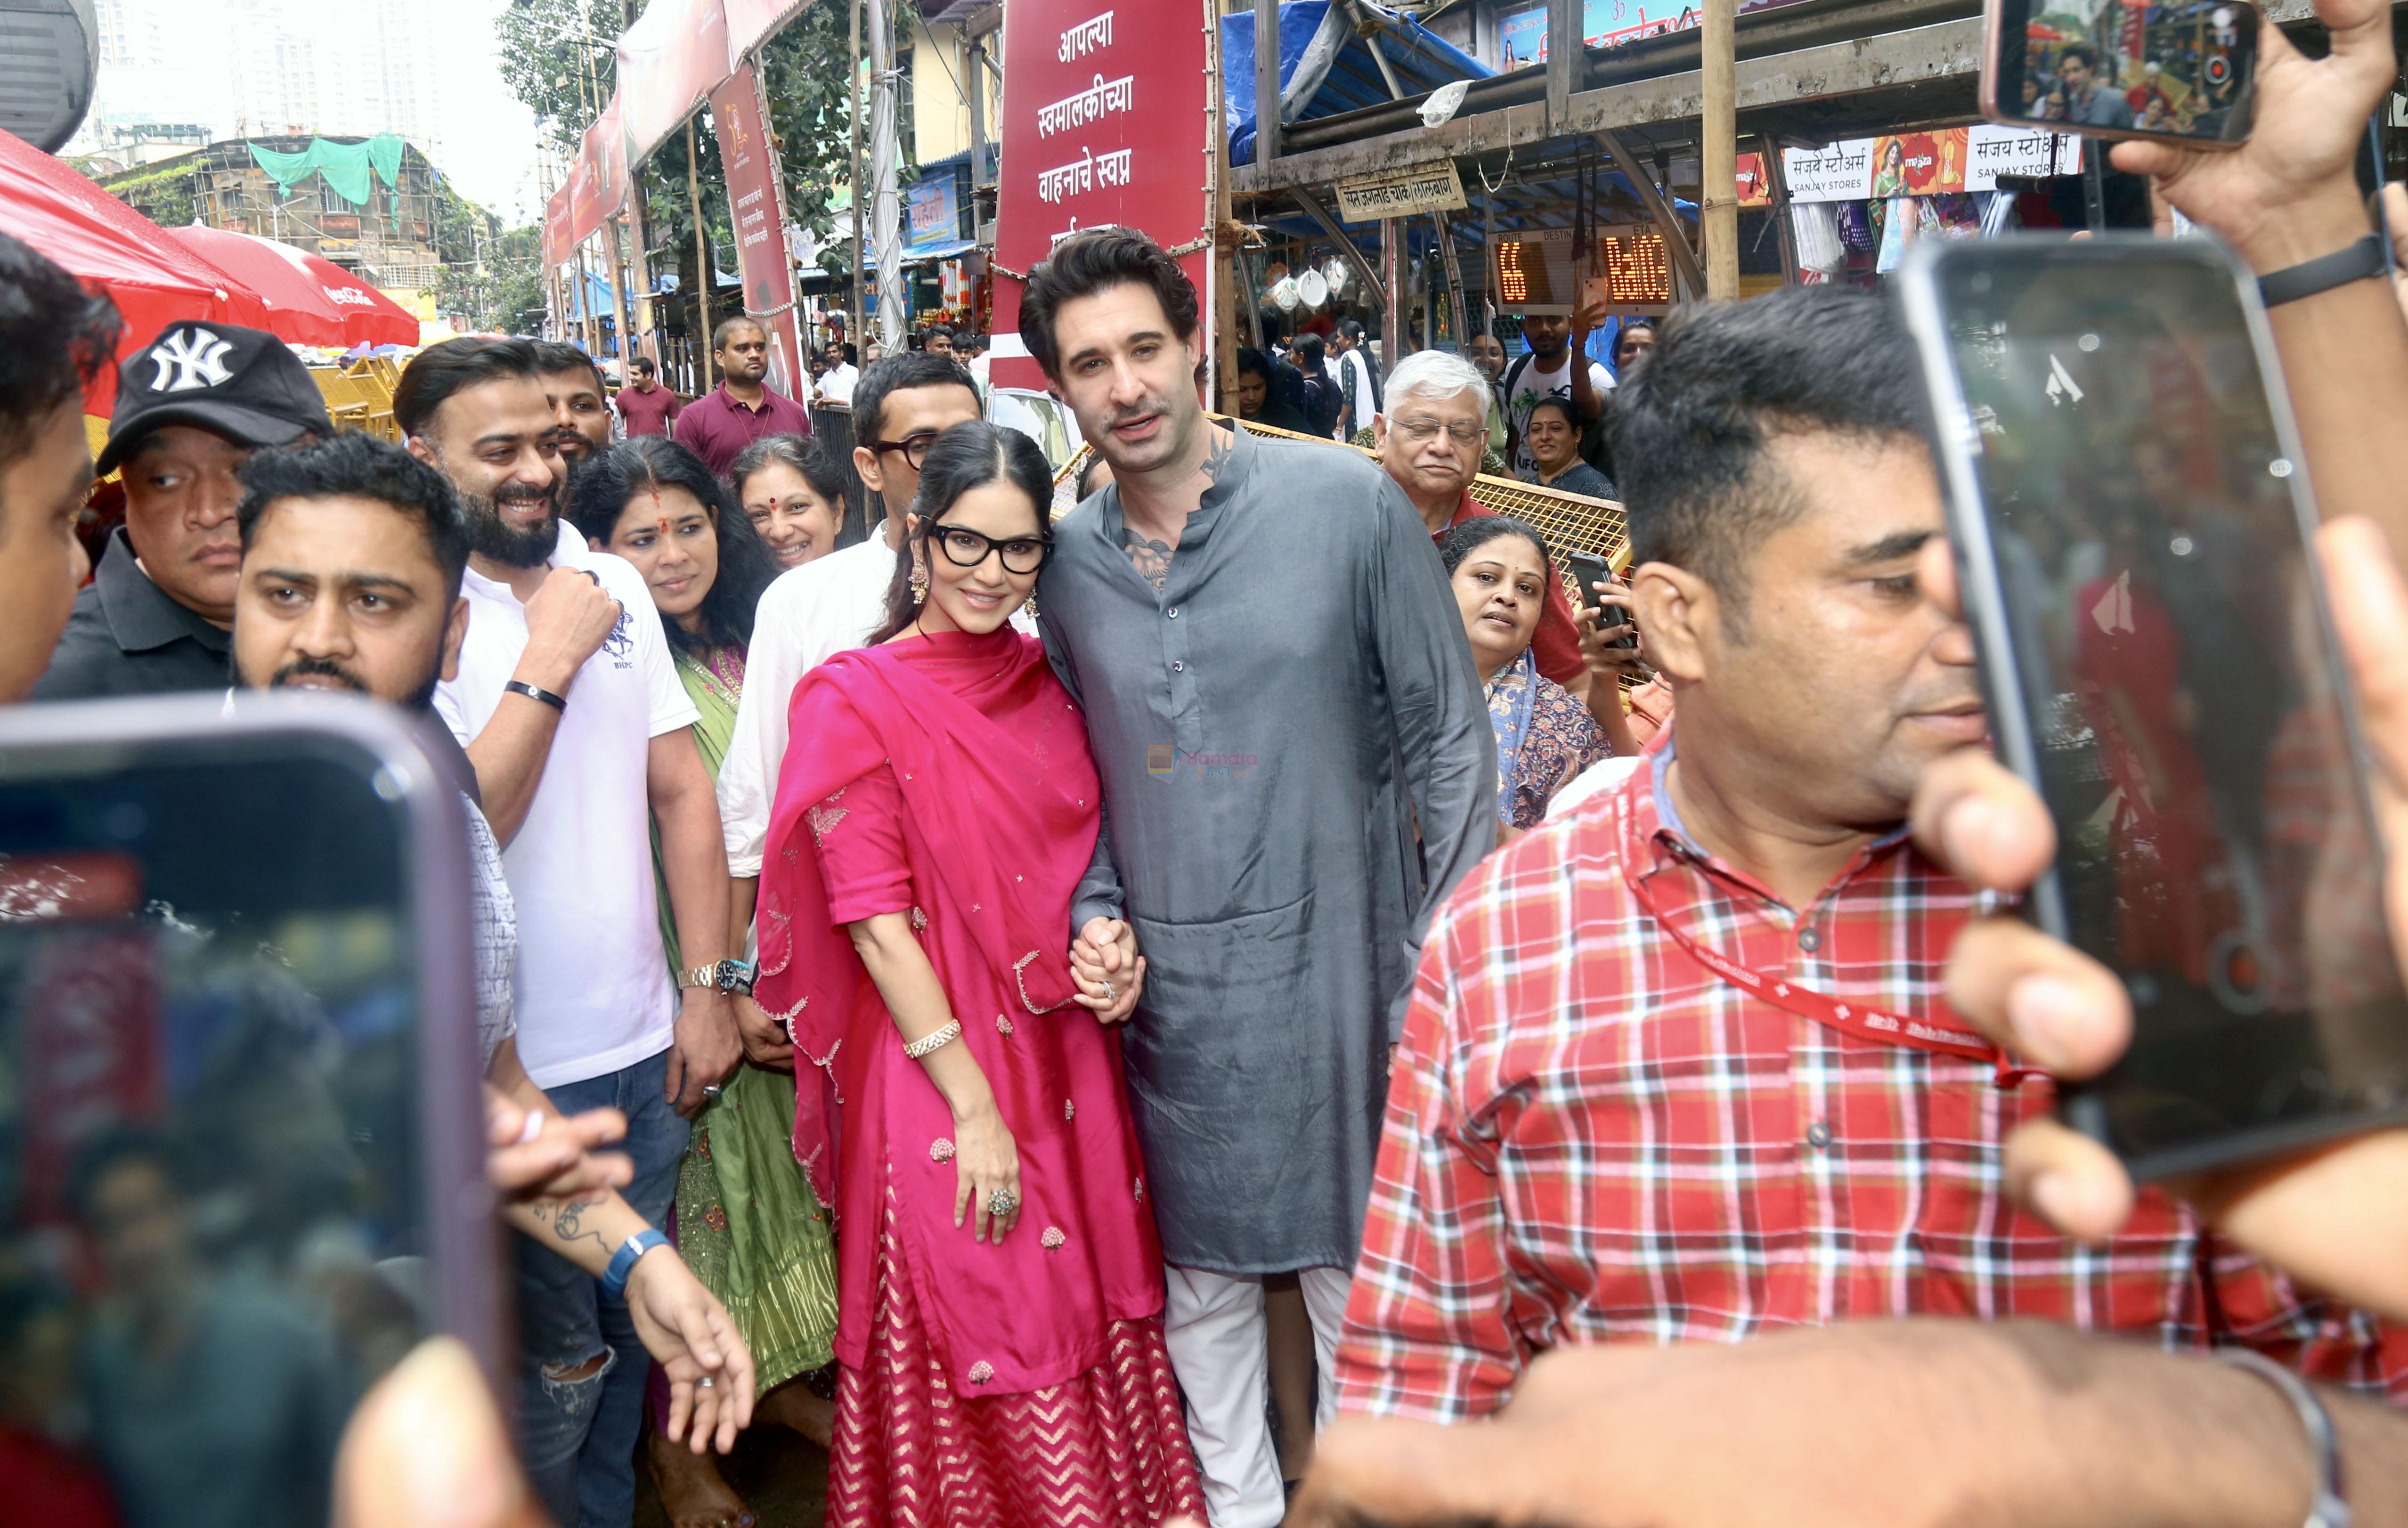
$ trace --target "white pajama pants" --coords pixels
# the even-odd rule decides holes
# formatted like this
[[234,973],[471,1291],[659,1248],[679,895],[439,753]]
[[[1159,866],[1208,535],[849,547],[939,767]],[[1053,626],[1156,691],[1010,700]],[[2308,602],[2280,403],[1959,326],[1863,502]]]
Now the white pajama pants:
[[[1203,1484],[1211,1528],[1276,1528],[1285,1514],[1284,1490],[1266,1411],[1268,1395],[1268,1330],[1262,1278],[1167,1266],[1166,1339],[1171,1363],[1186,1399],[1189,1434]],[[1351,1281],[1348,1271],[1332,1266],[1298,1270],[1299,1283],[1312,1328],[1320,1377],[1316,1428],[1335,1416],[1334,1355],[1340,1335]]]

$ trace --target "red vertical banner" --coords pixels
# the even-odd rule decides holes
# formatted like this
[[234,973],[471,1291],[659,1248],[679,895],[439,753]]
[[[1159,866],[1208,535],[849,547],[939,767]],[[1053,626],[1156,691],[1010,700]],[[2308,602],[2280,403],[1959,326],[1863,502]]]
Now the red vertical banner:
[[548,275],[570,260],[576,240],[571,230],[571,183],[565,181],[549,198],[542,225],[542,259]]
[[994,311],[993,379],[997,385],[1039,389],[1046,383],[1016,335],[1024,275],[1072,232],[1110,225],[1135,227],[1172,252],[1203,297],[1203,339],[1209,348],[1211,335],[1212,132],[1222,131],[1207,95],[1213,64],[1217,7],[1202,0],[1013,0],[1005,42]]
[[767,325],[773,341],[768,386],[789,397],[801,398],[800,379],[804,378],[796,316],[796,297],[786,235],[779,165],[766,128],[766,115],[754,67],[749,61],[710,95],[710,107],[716,132],[733,221],[746,311]]

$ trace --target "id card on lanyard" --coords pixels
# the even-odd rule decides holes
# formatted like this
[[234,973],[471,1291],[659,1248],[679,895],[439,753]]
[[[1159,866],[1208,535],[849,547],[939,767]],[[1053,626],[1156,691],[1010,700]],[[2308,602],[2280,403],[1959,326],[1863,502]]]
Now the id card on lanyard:
[[1615,807],[1626,882],[1631,893],[1652,917],[1657,928],[1703,968],[1719,978],[1784,1011],[1868,1041],[1914,1048],[1994,1064],[2000,1087],[2010,1088],[2044,1073],[2014,1066],[2000,1049],[1980,1034],[1954,1025],[1889,1012],[1859,1003],[1850,1003],[1783,977],[1753,971],[1698,942],[1665,913],[1645,883],[1646,844],[1632,817],[1628,792],[1617,795]]

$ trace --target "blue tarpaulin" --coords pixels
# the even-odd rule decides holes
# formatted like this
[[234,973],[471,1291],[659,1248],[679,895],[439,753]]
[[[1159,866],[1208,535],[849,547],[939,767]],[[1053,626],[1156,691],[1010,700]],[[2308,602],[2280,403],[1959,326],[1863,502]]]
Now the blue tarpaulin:
[[[1486,79],[1495,72],[1414,21],[1396,15],[1369,0],[1360,0],[1363,13],[1382,23],[1370,39],[1358,36],[1345,11],[1331,0],[1283,0],[1279,8],[1280,120],[1283,125],[1386,103],[1393,99],[1370,49],[1378,46],[1409,98],[1455,80]],[[1232,164],[1252,163],[1254,138],[1254,17],[1250,10],[1221,17],[1225,116]]]

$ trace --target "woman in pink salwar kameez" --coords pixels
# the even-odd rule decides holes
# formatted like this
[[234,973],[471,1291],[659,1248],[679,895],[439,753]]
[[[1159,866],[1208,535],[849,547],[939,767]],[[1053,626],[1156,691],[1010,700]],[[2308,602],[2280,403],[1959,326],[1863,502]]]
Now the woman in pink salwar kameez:
[[1035,640],[1006,624],[1032,589],[1046,550],[1050,476],[1033,444],[1016,433],[972,422],[952,428],[930,448],[885,630],[867,648],[833,658],[798,683],[761,889],[759,1002],[793,1033],[799,1081],[795,1150],[838,1220],[840,1382],[826,1520],[832,1524],[1154,1524],[1174,1512],[1202,1517],[1202,1499],[1162,1335],[1161,1257],[1123,1091],[1117,1036],[1091,1009],[1125,1015],[1126,992],[1079,994],[1068,964],[1070,899],[1098,836],[1100,793],[1080,716]]

